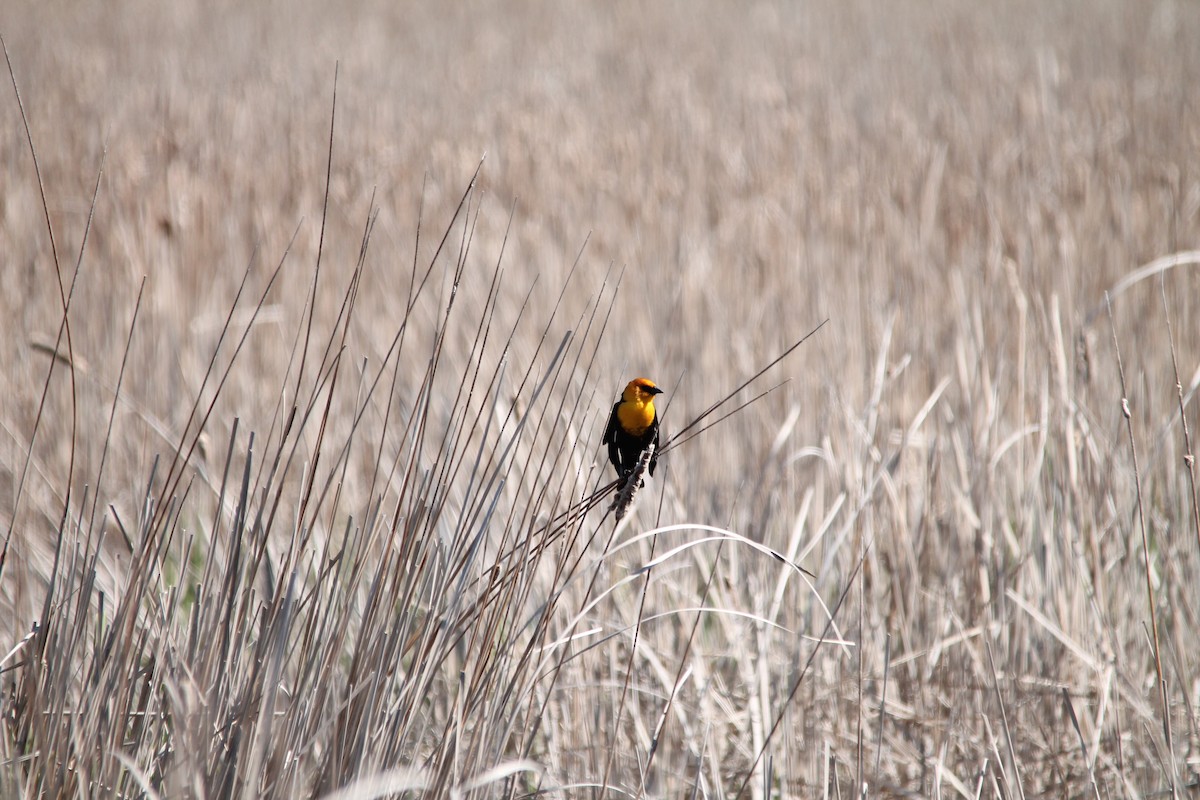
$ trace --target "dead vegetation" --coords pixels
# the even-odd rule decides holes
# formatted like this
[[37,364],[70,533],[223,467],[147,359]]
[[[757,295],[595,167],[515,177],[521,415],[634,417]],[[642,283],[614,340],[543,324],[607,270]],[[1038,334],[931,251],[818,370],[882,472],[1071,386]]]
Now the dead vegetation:
[[[28,6],[0,22],[30,130],[8,85],[0,150],[0,330],[0,534],[0,796],[709,797],[1158,797],[1194,793],[1200,768],[1199,523],[1194,482],[1200,243],[1199,8],[1194,4],[922,4],[516,4],[502,9],[361,3],[352,8],[126,4],[100,11],[56,2]],[[618,526],[599,436],[615,391],[633,374],[654,375],[665,394],[663,459]],[[669,438],[828,317],[820,333],[707,419],[766,394],[697,436]]]

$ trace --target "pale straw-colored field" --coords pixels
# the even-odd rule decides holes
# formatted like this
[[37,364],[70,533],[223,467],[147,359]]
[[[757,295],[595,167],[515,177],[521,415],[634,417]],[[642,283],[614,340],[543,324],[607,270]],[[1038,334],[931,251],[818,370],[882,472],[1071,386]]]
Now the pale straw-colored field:
[[[855,797],[1184,797],[1200,786],[1200,525],[1190,459],[1200,367],[1200,5],[1191,2],[663,3],[53,3],[3,3],[0,23],[29,131],[7,73],[0,96],[0,534],[0,795],[7,797]],[[658,381],[664,434],[679,434],[619,526],[600,436],[618,390],[638,374]],[[824,321],[818,332],[747,387],[738,387]]]

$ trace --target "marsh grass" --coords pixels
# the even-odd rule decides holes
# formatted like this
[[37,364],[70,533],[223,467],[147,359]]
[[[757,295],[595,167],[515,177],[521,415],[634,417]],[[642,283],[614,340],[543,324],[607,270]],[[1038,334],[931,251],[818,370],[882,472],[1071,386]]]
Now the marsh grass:
[[[338,17],[304,4],[285,16],[260,8],[65,8],[49,2],[5,18],[15,86],[0,143],[3,304],[0,601],[0,795],[18,797],[517,797],[1184,796],[1197,787],[1200,528],[1193,455],[1200,182],[1194,85],[1200,12],[1189,4],[1046,6],[812,4],[733,10],[718,6],[363,7]],[[637,373],[667,386],[661,466],[616,521],[613,479],[597,442],[615,389]]]

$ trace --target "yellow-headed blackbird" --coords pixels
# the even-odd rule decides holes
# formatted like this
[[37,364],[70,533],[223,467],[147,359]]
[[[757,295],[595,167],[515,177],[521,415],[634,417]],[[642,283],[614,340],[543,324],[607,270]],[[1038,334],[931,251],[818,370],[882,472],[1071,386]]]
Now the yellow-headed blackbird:
[[621,400],[614,405],[603,439],[608,448],[609,459],[622,479],[633,471],[642,453],[651,443],[656,449],[649,463],[649,471],[652,476],[656,466],[659,442],[659,425],[653,400],[654,396],[663,392],[653,382],[645,378],[636,378],[630,382],[623,391]]

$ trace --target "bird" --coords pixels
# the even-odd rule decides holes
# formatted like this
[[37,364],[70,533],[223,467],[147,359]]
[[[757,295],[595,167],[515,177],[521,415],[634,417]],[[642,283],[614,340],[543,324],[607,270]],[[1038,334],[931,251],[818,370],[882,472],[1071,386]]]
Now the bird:
[[636,378],[627,384],[619,401],[614,404],[603,438],[608,450],[609,459],[621,479],[625,479],[634,469],[643,452],[653,443],[655,449],[648,466],[649,473],[653,476],[657,461],[659,441],[659,423],[654,404],[654,396],[663,392],[648,378]]

